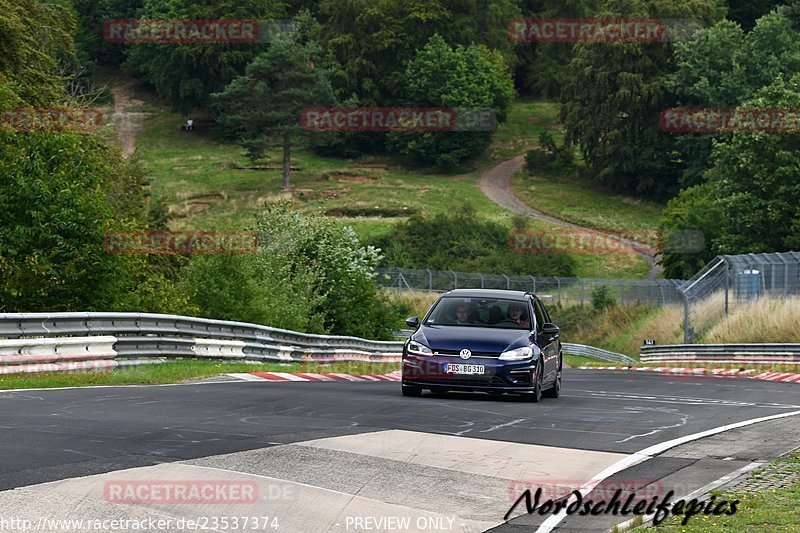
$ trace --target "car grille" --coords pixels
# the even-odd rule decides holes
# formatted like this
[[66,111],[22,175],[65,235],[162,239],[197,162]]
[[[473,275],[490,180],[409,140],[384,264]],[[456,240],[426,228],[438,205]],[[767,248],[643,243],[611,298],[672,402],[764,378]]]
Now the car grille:
[[435,381],[440,385],[445,385],[449,384],[456,385],[495,386],[504,387],[509,385],[501,378],[497,376],[473,376],[455,375],[453,376],[445,376],[437,377]]
[[[487,358],[493,358],[497,359],[501,355],[500,353],[478,352],[472,352],[471,355],[472,358],[478,357]],[[435,350],[436,355],[453,356],[459,356],[460,350]]]

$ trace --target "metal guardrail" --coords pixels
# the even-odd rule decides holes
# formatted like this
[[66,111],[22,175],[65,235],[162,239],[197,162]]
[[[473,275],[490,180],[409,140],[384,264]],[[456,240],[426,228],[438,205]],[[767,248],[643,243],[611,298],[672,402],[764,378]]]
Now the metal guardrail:
[[[377,341],[353,337],[308,334],[247,323],[149,313],[83,313],[22,313],[0,314],[0,338],[5,338],[6,352],[0,351],[0,368],[2,368],[2,354],[27,357],[23,348],[36,338],[38,344],[63,338],[84,339],[78,350],[85,350],[85,356],[73,359],[73,363],[90,360],[90,347],[98,338],[111,336],[113,343],[107,366],[122,366],[161,361],[166,358],[196,358],[201,357],[284,362],[311,360],[317,362],[346,361],[374,361],[391,362],[399,360],[403,343],[395,341]],[[23,371],[61,370],[61,367],[32,367],[22,367]],[[30,364],[39,363],[31,359]],[[66,369],[79,368],[74,365]]]
[[762,343],[764,344],[689,344],[642,346],[640,352],[641,362],[705,362],[728,363],[761,363],[800,364],[800,344]]
[[562,343],[564,353],[571,355],[586,357],[599,360],[617,363],[636,364],[637,361],[625,355],[586,345],[569,343]]
[[[149,313],[16,313],[0,314],[0,373],[58,371],[125,366],[162,362],[172,358],[204,358],[286,362],[301,361],[327,362],[338,361],[399,362],[403,341],[377,341],[354,337],[308,334],[247,323]],[[564,343],[566,353],[614,362],[635,362],[626,356],[588,346]]]

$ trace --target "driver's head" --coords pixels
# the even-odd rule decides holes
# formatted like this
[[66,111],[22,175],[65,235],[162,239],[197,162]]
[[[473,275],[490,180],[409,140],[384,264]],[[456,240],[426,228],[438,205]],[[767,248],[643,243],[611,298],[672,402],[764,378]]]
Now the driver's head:
[[459,322],[467,322],[469,315],[469,311],[468,307],[464,304],[459,304],[456,309],[456,317]]
[[523,311],[523,307],[519,304],[510,304],[508,308],[508,314],[510,318],[516,320],[522,317]]

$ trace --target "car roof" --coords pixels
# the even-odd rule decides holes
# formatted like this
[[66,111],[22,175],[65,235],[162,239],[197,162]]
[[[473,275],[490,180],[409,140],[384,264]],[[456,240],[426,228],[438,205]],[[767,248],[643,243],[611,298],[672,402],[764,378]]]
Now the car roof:
[[445,297],[460,297],[483,298],[499,298],[524,301],[527,297],[532,295],[523,291],[504,290],[496,289],[457,289],[446,292],[441,296]]

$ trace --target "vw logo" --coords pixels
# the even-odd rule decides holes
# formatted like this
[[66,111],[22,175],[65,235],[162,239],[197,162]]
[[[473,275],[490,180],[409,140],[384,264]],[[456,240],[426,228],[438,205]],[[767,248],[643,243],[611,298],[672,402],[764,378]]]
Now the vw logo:
[[470,358],[471,356],[471,351],[468,349],[462,349],[459,354],[460,358],[465,359],[465,360]]

